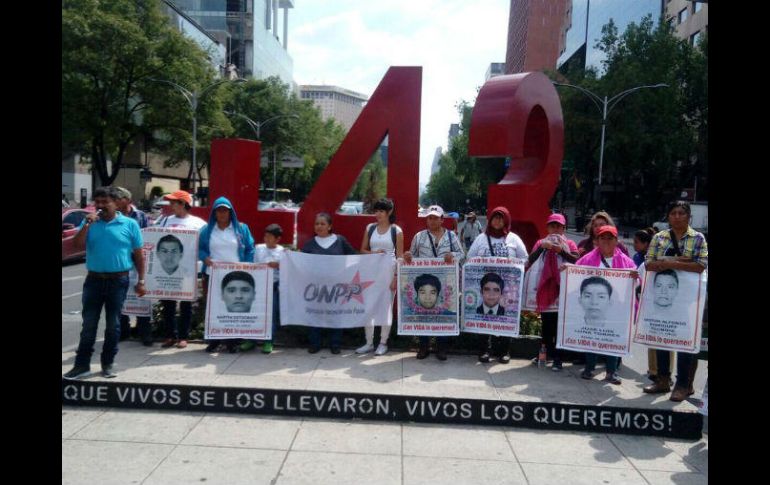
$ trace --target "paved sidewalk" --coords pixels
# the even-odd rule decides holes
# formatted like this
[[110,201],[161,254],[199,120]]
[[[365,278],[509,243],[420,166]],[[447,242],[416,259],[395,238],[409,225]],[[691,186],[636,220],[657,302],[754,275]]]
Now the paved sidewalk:
[[[239,415],[213,413],[130,410],[62,406],[62,483],[95,484],[122,483],[324,484],[367,483],[465,483],[707,484],[708,471],[708,434],[698,441],[580,432],[562,432],[503,427],[378,422],[370,421]],[[119,377],[109,381],[359,392],[640,407],[694,411],[692,403],[672,403],[666,395],[649,396],[640,392],[645,378],[624,365],[622,387],[578,378],[580,368],[569,365],[560,373],[538,368],[521,359],[507,364],[479,364],[474,356],[451,355],[445,363],[432,356],[419,362],[412,353],[392,352],[384,356],[358,356],[350,349],[335,357],[326,349],[312,356],[303,349],[278,349],[269,356],[256,351],[240,354],[206,354],[202,344],[191,344],[186,350],[146,348],[135,342],[123,342],[116,361]],[[62,373],[72,367],[74,351],[62,353]]]

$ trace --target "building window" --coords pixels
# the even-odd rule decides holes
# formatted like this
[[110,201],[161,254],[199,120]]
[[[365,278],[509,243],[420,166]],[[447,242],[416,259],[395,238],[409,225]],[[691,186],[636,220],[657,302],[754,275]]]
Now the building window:
[[687,8],[681,10],[678,14],[678,24],[680,24],[686,21],[687,20],[688,12]]
[[701,33],[699,30],[690,36],[690,44],[693,46],[697,46],[701,36]]
[[701,2],[695,2],[694,0],[693,5],[693,13],[697,13],[701,11],[703,7],[703,3]]
[[676,18],[672,16],[668,20],[668,24],[672,29],[675,28],[675,22]]

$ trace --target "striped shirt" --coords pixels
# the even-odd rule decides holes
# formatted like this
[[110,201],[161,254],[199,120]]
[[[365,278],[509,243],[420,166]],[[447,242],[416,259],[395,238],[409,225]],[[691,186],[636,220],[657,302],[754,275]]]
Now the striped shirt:
[[[708,253],[707,244],[704,235],[688,226],[686,234],[677,242],[681,256],[693,258],[691,259],[707,268],[708,265]],[[667,256],[675,256],[674,247],[669,230],[656,233],[653,237],[644,261],[648,264],[651,262]]]
[[[451,231],[444,228],[445,232],[438,242],[432,235],[429,238],[429,230],[425,229],[417,233],[412,240],[410,250],[414,258],[427,258],[442,257],[448,253],[452,253],[455,260],[459,260],[464,257],[464,252],[457,236]],[[438,244],[435,246],[436,254],[434,254],[431,243],[431,238],[433,238],[433,242]]]

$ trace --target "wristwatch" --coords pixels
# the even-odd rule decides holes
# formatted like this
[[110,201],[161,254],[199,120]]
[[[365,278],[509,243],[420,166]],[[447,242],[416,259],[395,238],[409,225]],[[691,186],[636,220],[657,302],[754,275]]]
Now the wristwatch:
[[143,284],[145,284],[145,280],[143,279],[139,280],[138,279],[137,284],[145,285]]

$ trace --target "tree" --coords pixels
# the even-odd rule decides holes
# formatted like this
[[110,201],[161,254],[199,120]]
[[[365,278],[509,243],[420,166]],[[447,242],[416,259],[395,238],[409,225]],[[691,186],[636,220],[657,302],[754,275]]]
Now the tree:
[[[119,173],[127,147],[137,136],[156,134],[158,145],[170,151],[172,160],[180,158],[174,155],[174,143],[190,145],[190,112],[184,100],[173,96],[149,78],[162,78],[190,87],[208,85],[214,78],[214,70],[208,62],[204,51],[172,27],[160,8],[159,0],[134,1],[130,0],[63,0],[62,5],[62,126],[63,152],[80,152],[90,155],[90,161],[103,186],[111,184]],[[226,120],[214,116],[217,99],[210,99],[200,107],[199,123],[203,128],[198,139],[202,145],[208,145],[207,140],[222,122],[227,130]]]

